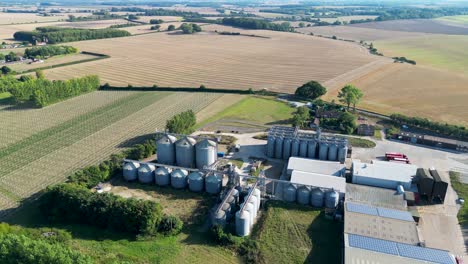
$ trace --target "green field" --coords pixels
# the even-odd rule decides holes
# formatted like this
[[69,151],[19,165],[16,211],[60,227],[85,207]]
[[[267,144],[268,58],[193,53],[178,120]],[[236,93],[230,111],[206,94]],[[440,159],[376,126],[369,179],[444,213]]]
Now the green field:
[[[460,181],[458,172],[450,172],[450,176],[451,184],[452,188],[456,191],[459,197],[465,199],[463,200],[468,201],[468,184],[465,184]],[[458,213],[458,216],[459,224],[463,226],[468,226],[468,203],[466,202],[465,202],[460,209]]]
[[341,247],[340,242],[342,234],[338,222],[325,219],[323,211],[304,206],[276,201],[270,201],[264,214],[254,233],[254,237],[259,243],[261,255],[265,263],[321,263],[336,264],[341,263]]
[[461,15],[457,16],[450,16],[442,17],[435,19],[438,20],[443,21],[456,23],[461,24],[468,24],[468,15]]
[[199,124],[200,127],[209,123],[223,119],[228,120],[241,120],[251,122],[260,125],[287,124],[295,109],[283,102],[278,101],[273,98],[267,97],[262,97],[250,96],[231,106],[222,111],[210,118]]
[[348,139],[349,144],[354,147],[365,148],[374,148],[376,145],[376,143],[370,140],[362,138],[354,137],[347,137]]
[[468,36],[456,35],[429,35],[431,36],[426,36],[410,38],[403,38],[391,40],[379,41],[374,42],[374,46],[386,56],[395,57],[404,57],[416,61],[417,65],[424,65],[446,70],[455,71],[466,74],[468,74],[468,44]]

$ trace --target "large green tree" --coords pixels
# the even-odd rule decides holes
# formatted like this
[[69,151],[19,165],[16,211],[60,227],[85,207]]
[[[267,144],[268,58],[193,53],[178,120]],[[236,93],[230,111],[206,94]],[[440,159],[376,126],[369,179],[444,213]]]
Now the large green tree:
[[363,95],[364,95],[362,91],[356,87],[352,85],[347,85],[341,89],[338,95],[339,101],[347,105],[348,110],[349,110],[351,103],[353,106],[354,111],[358,102],[362,99]]
[[302,107],[298,107],[296,111],[293,115],[292,122],[295,127],[304,128],[307,124],[310,119],[310,112],[308,107],[306,106],[300,106]]
[[347,134],[352,134],[355,130],[357,128],[356,117],[352,114],[348,112],[344,112],[338,119],[339,125],[340,130]]
[[312,100],[314,100],[325,94],[327,92],[326,88],[316,81],[309,81],[296,89],[295,95]]

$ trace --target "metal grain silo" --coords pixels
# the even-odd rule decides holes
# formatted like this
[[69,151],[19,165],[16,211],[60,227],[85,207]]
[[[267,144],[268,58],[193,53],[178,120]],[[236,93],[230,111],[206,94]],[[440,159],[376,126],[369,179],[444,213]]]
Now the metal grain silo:
[[281,137],[276,137],[275,146],[275,158],[278,159],[282,159],[283,157],[283,138]]
[[325,198],[325,207],[328,208],[336,208],[337,204],[338,206],[339,198],[339,193],[336,191],[332,190],[327,192],[326,191]]
[[186,187],[187,185],[187,180],[188,172],[185,170],[180,169],[176,169],[172,171],[171,176],[171,186],[174,188],[178,189],[182,189]]
[[283,194],[283,199],[288,202],[295,202],[296,200],[297,191],[296,187],[292,184],[290,184],[284,189]]
[[324,142],[321,142],[319,145],[319,159],[322,160],[327,160],[328,156],[328,143]]
[[331,143],[330,145],[329,143],[328,154],[328,160],[333,161],[337,161],[338,159],[338,147],[336,143]]
[[253,191],[254,193],[252,194],[256,196],[254,197],[257,197],[258,202],[257,206],[257,210],[259,210],[261,203],[261,191],[257,188],[256,187]]
[[202,169],[203,169],[204,166],[208,166],[212,164],[216,161],[217,157],[217,143],[211,140],[205,139],[203,139],[195,145],[196,160],[196,164],[197,168]]
[[250,234],[250,221],[251,217],[248,211],[244,210],[241,214],[241,210],[237,211],[235,215],[236,229],[236,233],[237,235],[242,237],[247,236]]
[[239,201],[239,194],[240,194],[238,190],[236,189],[235,188],[232,192],[232,196],[234,199],[235,204],[237,204]]
[[268,157],[273,158],[275,157],[275,146],[276,138],[272,136],[269,136],[267,140],[267,153],[266,153]]
[[311,159],[316,159],[317,146],[317,142],[314,140],[310,141],[309,140],[308,147],[308,152],[307,157]]
[[126,181],[132,181],[137,180],[138,176],[138,169],[140,166],[140,164],[136,162],[126,162],[123,167],[123,176]]
[[338,149],[338,160],[340,163],[344,163],[346,159],[347,153],[347,146],[345,145],[340,145]]
[[216,212],[214,216],[214,224],[220,225],[220,226],[224,227],[226,225],[226,221],[227,215],[226,217],[226,212],[222,210],[220,210]]
[[232,205],[228,203],[224,203],[221,208],[226,214],[227,221],[228,219],[229,221],[232,217],[231,206]]
[[216,194],[220,193],[222,185],[222,179],[218,176],[214,174],[207,176],[205,180],[205,186],[206,192],[210,193],[211,194]]
[[157,185],[162,186],[166,186],[170,184],[171,170],[172,169],[164,167],[160,167],[156,169],[154,173],[155,175],[155,180]]
[[319,188],[313,188],[311,192],[311,205],[315,207],[319,207],[319,208],[323,207],[324,201],[324,197],[325,195],[323,191]]
[[307,157],[308,147],[308,141],[304,140],[302,140],[301,139],[300,144],[299,156],[302,157],[306,158]]
[[174,165],[176,160],[175,146],[175,142],[177,141],[176,137],[173,136],[168,134],[164,134],[161,138],[156,141],[157,149],[157,157],[158,163],[166,164],[170,165]]
[[253,194],[248,201],[248,203],[252,204],[253,208],[254,215],[253,213],[254,223],[255,221],[256,216],[257,218],[258,208],[257,210],[258,206],[258,201],[257,199]]
[[188,176],[188,180],[189,190],[195,192],[202,192],[204,187],[204,177],[202,173],[196,171],[191,173]]
[[154,181],[154,173],[155,169],[156,169],[154,165],[144,164],[138,168],[138,180],[142,183],[153,183]]
[[308,205],[310,201],[310,190],[309,188],[305,186],[302,186],[297,189],[297,202],[300,204],[304,205]]
[[[252,228],[255,220],[254,215],[255,214],[254,209],[252,203],[247,203],[244,208],[244,211],[247,211],[249,213],[250,219],[249,217],[249,222],[250,228]],[[243,202],[240,206],[241,209],[244,205],[244,203]]]
[[285,138],[283,142],[283,159],[287,160],[291,155],[292,139],[288,138]]
[[298,157],[300,152],[300,141],[296,139],[295,138],[292,142],[291,149],[291,156],[296,157]]
[[196,140],[190,137],[184,137],[180,139],[175,143],[176,157],[177,166],[191,168],[194,166],[195,160],[195,148]]

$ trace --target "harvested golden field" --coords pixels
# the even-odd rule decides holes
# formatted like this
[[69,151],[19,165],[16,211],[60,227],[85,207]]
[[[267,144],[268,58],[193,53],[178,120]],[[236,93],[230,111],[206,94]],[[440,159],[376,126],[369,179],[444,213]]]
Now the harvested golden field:
[[9,42],[14,41],[13,36],[15,32],[20,31],[29,31],[33,30],[38,27],[47,26],[52,26],[63,23],[64,22],[52,22],[48,23],[34,23],[28,24],[8,25],[3,25],[1,26],[0,35],[0,42],[4,42],[2,41]]
[[68,18],[68,14],[58,14],[55,16],[40,16],[34,13],[8,13],[0,12],[0,25],[18,24],[29,23],[53,22],[61,20],[64,20]]
[[[252,31],[214,25],[203,27],[205,32],[191,35],[183,35],[177,32],[153,34],[111,39],[79,42],[69,44],[83,50],[111,55],[110,59],[53,69],[46,71],[47,76],[54,79],[63,79],[90,74],[98,74],[101,78],[102,82],[117,86],[151,86],[155,83],[159,86],[182,87],[197,87],[203,84],[212,88],[241,89],[267,89],[284,92],[294,92],[298,86],[310,80],[327,81],[352,70],[383,59],[369,54],[365,49],[356,44],[291,33],[267,31]],[[216,30],[221,31],[229,31],[260,35],[265,37],[233,36],[219,35],[208,31]]]
[[51,58],[45,60],[44,59],[42,63],[38,62],[29,64],[27,63],[23,63],[9,64],[8,66],[13,70],[18,73],[21,73],[26,71],[44,67],[50,67],[56,65],[67,63],[76,62],[80,61],[93,59],[98,58],[97,56],[78,53],[80,54],[74,54],[62,56],[55,56]]
[[[466,75],[426,67],[395,63],[387,65],[379,70],[369,73],[360,78],[358,78],[352,83],[363,90],[365,95],[359,107],[369,110],[381,113],[392,113],[396,112],[414,116],[426,117],[432,120],[441,121],[451,123],[468,125],[468,90],[466,86],[468,79]],[[327,96],[327,99],[331,99],[338,94],[336,90]]]
[[96,29],[107,28],[113,25],[123,24],[127,24],[129,22],[123,19],[112,19],[110,20],[103,20],[91,21],[71,22],[65,22],[57,24],[54,26],[65,27],[81,28],[86,29]]
[[141,17],[137,20],[139,21],[147,23],[149,23],[151,19],[160,19],[164,21],[165,22],[178,21],[182,21],[183,18],[178,16],[139,16]]
[[[124,30],[132,34],[133,35],[143,34],[150,33],[155,33],[159,31],[151,30],[150,28],[154,25],[142,25],[140,26],[136,26],[121,28],[121,30]],[[181,22],[167,22],[169,23],[164,23],[160,24],[160,31],[166,31],[169,26],[170,25],[174,25],[177,29],[183,23]]]
[[322,18],[319,20],[332,23],[333,22],[338,21],[336,20],[343,22],[348,22],[352,20],[372,19],[374,19],[378,16],[339,16],[341,17],[333,18]]

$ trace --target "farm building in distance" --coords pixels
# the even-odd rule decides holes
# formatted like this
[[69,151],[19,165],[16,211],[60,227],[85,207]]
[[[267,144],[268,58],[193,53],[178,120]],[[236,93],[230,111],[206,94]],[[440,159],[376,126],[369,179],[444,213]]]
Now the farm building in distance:
[[417,167],[413,165],[407,164],[392,163],[372,160],[372,163],[364,163],[358,160],[353,160],[351,169],[352,173],[352,183],[365,185],[384,188],[396,190],[400,184],[405,190],[409,190],[413,179],[416,175]]
[[395,134],[394,137],[400,140],[410,142],[416,144],[421,144],[436,147],[450,149],[464,152],[468,152],[468,142],[453,139],[445,138],[429,135],[417,133],[403,131],[398,134]]
[[375,127],[372,125],[365,123],[361,123],[360,125],[359,123],[357,130],[357,134],[363,136],[372,136],[374,135]]

